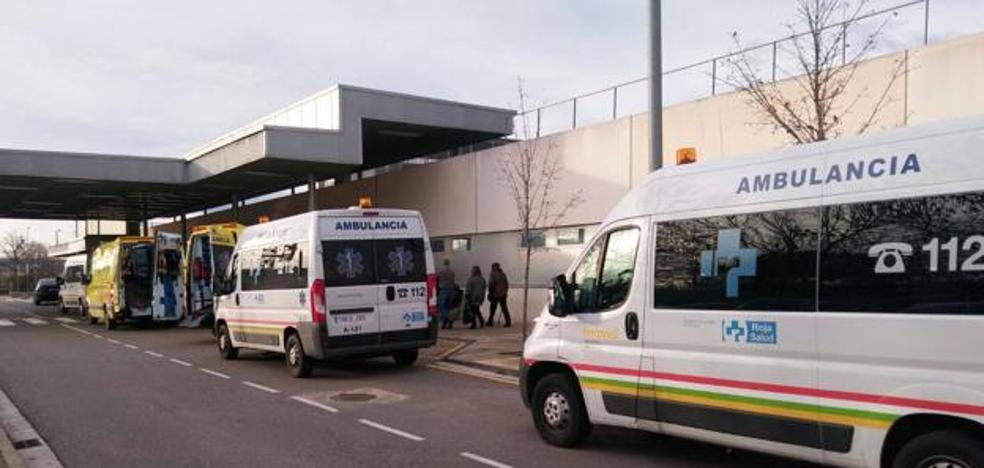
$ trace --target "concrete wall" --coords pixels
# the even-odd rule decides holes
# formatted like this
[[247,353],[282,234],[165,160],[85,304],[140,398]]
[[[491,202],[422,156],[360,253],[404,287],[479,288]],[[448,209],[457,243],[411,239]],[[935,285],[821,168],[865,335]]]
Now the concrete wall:
[[[378,176],[317,191],[318,207],[343,207],[357,203],[359,196],[372,195],[377,205],[421,210],[432,237],[471,236],[473,251],[441,254],[437,257],[452,257],[461,272],[475,263],[487,270],[491,261],[499,261],[518,282],[521,250],[517,233],[516,207],[499,178],[500,162],[518,150],[515,143],[420,166],[411,166]],[[899,61],[908,60],[905,74],[888,89],[886,104],[870,131],[984,113],[984,64],[984,33],[876,58],[862,64],[846,96],[860,98],[843,120],[843,134],[854,134],[867,116],[866,112],[885,90]],[[620,197],[646,177],[648,170],[648,117],[644,113],[544,137],[539,143],[562,162],[564,170],[556,189],[558,199],[580,191],[584,200],[561,221],[560,225],[595,227]],[[790,144],[790,138],[764,125],[742,94],[731,93],[665,108],[664,113],[664,165],[673,165],[677,147],[697,147],[699,162],[740,156]],[[276,218],[306,210],[306,193],[294,197],[264,202],[241,210],[240,222],[252,223],[262,214]],[[550,276],[563,269],[583,246],[547,249],[535,258],[533,283],[545,285]],[[228,213],[191,221],[195,224],[228,220]],[[778,84],[787,89],[796,85],[789,81]]]

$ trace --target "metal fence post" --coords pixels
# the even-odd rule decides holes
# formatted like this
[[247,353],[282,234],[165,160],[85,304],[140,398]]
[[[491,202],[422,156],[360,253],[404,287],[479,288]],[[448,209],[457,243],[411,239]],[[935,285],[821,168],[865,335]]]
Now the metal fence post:
[[848,24],[845,22],[843,26],[842,35],[842,65],[846,65],[847,43],[847,28]]
[[616,120],[617,118],[618,95],[618,86],[614,86],[616,87],[613,87],[613,91],[612,120]]
[[716,77],[717,63],[717,59],[715,58],[716,59],[712,59],[712,87],[711,85],[712,96],[716,96]]
[[572,119],[572,127],[570,128],[574,129],[577,128],[577,99],[576,97],[572,99],[573,106]]
[[930,0],[924,0],[924,45],[928,45],[928,36],[929,18]]
[[778,42],[774,41],[772,44],[772,82],[776,81],[777,56],[777,46]]
[[536,137],[539,138],[541,134],[541,108],[536,109]]

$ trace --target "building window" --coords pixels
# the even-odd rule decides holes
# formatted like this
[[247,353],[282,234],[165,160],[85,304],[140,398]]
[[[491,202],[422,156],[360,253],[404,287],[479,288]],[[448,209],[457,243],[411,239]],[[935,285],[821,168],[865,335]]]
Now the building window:
[[572,228],[570,229],[559,229],[557,232],[557,245],[579,245],[584,243],[585,233],[585,228]]
[[538,247],[544,247],[546,244],[546,236],[544,231],[540,230],[530,230],[527,237],[520,233],[521,243],[521,247],[525,248],[529,245],[535,248]]
[[453,252],[471,251],[471,238],[464,237],[460,238],[451,238],[451,248]]
[[432,239],[430,242],[432,253],[441,253],[445,252],[445,241],[442,239]]

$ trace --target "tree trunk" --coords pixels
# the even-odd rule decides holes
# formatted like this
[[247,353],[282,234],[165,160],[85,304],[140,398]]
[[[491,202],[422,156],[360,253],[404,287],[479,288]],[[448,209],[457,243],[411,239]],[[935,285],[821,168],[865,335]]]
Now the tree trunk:
[[527,327],[528,319],[528,304],[529,286],[530,268],[532,248],[527,235],[527,245],[525,251],[524,278],[523,297],[522,331],[523,343],[525,343],[528,331]]

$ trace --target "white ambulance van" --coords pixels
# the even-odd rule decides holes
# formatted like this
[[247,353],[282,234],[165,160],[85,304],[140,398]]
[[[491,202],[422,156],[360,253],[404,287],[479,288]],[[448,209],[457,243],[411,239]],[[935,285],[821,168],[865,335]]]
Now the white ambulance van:
[[525,345],[521,370],[521,391],[540,436],[550,443],[569,447],[583,441],[593,424],[630,427],[839,466],[914,468],[984,466],[984,158],[984,119],[978,118],[793,147],[758,157],[664,169],[653,174],[618,203],[570,270],[555,279],[551,298]]
[[61,286],[59,290],[59,302],[61,313],[67,313],[70,309],[74,309],[81,314],[85,306],[85,289],[84,280],[87,274],[87,262],[88,257],[85,253],[66,258],[62,274],[60,278]]
[[219,352],[225,359],[234,359],[241,348],[285,353],[287,367],[294,377],[304,377],[310,374],[313,361],[339,357],[360,357],[390,355],[401,365],[413,365],[420,349],[436,343],[436,277],[427,233],[421,215],[416,211],[353,208],[349,209],[315,211],[246,228],[239,237],[227,275],[221,284],[214,326]]

